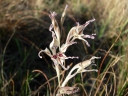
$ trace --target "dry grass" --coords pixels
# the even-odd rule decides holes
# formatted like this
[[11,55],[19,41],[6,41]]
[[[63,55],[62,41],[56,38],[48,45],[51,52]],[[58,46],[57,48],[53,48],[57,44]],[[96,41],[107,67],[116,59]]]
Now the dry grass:
[[[90,74],[93,76],[98,78],[87,78],[88,74],[84,74],[83,79],[87,81],[82,84],[76,82],[76,85],[81,86],[81,90],[83,89],[81,96],[94,96],[98,95],[115,96],[115,95],[122,96],[128,96],[128,64],[127,60],[128,56],[128,17],[127,19],[128,13],[128,4],[127,0],[66,0],[8,0],[0,0],[0,63],[1,70],[0,77],[0,88],[1,90],[0,95],[3,96],[7,95],[9,96],[22,95],[24,96],[30,94],[34,91],[34,92],[38,91],[39,94],[46,91],[46,89],[42,87],[42,91],[37,90],[41,84],[46,84],[44,79],[40,79],[39,74],[32,73],[32,70],[38,69],[43,71],[47,76],[49,78],[53,76],[54,79],[51,79],[51,88],[55,90],[56,82],[56,78],[54,78],[54,71],[50,66],[50,62],[45,55],[42,66],[42,61],[40,61],[37,56],[38,50],[41,48],[45,48],[51,39],[51,37],[49,37],[48,28],[51,22],[48,17],[49,11],[56,11],[59,15],[57,19],[60,19],[60,13],[63,9],[66,4],[68,4],[69,8],[66,21],[64,27],[66,27],[65,31],[69,30],[69,27],[73,26],[74,22],[80,20],[81,24],[82,23],[89,19],[93,18],[97,19],[94,27],[89,26],[92,30],[87,29],[86,31],[93,31],[97,34],[97,38],[91,43],[92,47],[87,49],[83,44],[79,43],[80,47],[76,46],[70,50],[79,50],[75,54],[80,53],[81,60],[86,54],[94,54],[98,55],[102,57],[102,61],[97,63],[99,68],[100,72],[99,74]],[[50,67],[46,70],[42,70],[44,69],[44,65],[46,65],[45,68]],[[78,76],[74,82],[78,80],[81,81]],[[91,90],[85,90],[89,88]]]

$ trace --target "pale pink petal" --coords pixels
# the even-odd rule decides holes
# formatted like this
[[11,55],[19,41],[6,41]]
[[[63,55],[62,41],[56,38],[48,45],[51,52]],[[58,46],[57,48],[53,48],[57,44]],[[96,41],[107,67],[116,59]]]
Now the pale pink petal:
[[76,42],[68,42],[70,43],[63,44],[60,48],[60,52],[65,53],[68,47],[72,45],[78,43]]
[[44,50],[39,51],[38,55],[41,59],[42,58],[41,54],[42,52],[46,54],[50,57],[52,57],[52,56],[48,48],[47,48]]
[[83,34],[83,31],[85,27],[84,25],[77,25],[76,30],[77,34],[79,35]]
[[53,32],[52,31],[53,27],[52,23],[49,28],[49,31]]
[[[60,63],[60,65],[64,70],[68,70],[69,68],[69,66],[65,67],[64,65]],[[61,62],[63,61],[62,59]]]
[[96,38],[92,35],[85,35],[81,36],[84,38],[88,38],[92,39]]
[[51,58],[51,59],[54,63],[54,65],[57,65],[58,63],[57,59]]
[[51,12],[51,14],[49,16],[52,22],[53,27],[54,29],[54,31],[59,42],[60,42],[60,30],[57,22],[55,18],[56,14],[55,12]]
[[76,26],[74,27],[72,27],[69,32],[67,36],[66,43],[70,42],[71,38],[76,34]]
[[53,38],[52,42],[51,42],[49,47],[52,52],[53,56],[54,55],[56,54],[56,50],[59,46],[60,45],[58,40],[55,36],[53,32]]
[[83,40],[85,42],[88,47],[90,47],[90,44],[84,39],[80,36],[76,39]]
[[85,27],[89,25],[90,23],[95,21],[95,18],[92,19],[88,21],[84,24]]

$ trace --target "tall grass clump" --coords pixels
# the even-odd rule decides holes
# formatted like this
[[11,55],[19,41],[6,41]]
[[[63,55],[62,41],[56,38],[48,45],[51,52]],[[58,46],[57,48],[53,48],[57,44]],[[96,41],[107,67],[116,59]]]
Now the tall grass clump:
[[[126,61],[127,55],[127,51],[128,39],[125,38],[128,38],[128,29],[127,31],[128,25],[128,17],[127,19],[128,14],[127,9],[128,11],[128,4],[126,0],[122,0],[122,2],[121,2],[118,0],[112,1],[114,0],[96,0],[99,1],[94,3],[98,5],[95,6],[95,9],[92,9],[92,12],[95,12],[97,14],[97,18],[98,20],[97,24],[100,25],[98,29],[99,31],[99,38],[105,38],[103,42],[107,44],[109,42],[112,46],[113,44],[113,48],[111,49],[113,56],[117,58],[118,57],[120,58],[117,64],[116,62],[115,65],[116,66],[114,70],[115,78],[116,82],[114,81],[113,83],[117,83],[117,87],[116,85],[115,90],[116,88],[115,93],[116,91],[119,96],[127,95],[128,94],[127,91],[126,93],[127,89],[126,87],[128,83],[127,79],[128,75],[127,73],[128,67],[128,63]],[[96,15],[94,14],[93,14],[94,16]],[[110,40],[111,42],[108,41]],[[115,60],[117,60],[116,58]]]

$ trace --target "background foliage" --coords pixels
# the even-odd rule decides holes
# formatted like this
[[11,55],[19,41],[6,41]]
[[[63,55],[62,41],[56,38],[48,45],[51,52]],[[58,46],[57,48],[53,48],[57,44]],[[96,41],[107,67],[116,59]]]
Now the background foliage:
[[[62,35],[62,44],[65,39],[66,35],[70,28],[74,26],[76,21],[78,21],[82,24],[93,17],[97,20],[92,24],[91,24],[86,28],[84,32],[88,34],[94,33],[98,34],[95,40],[88,40],[91,46],[92,47],[87,48],[85,44],[80,42],[75,46],[70,48],[66,54],[72,56],[79,56],[80,58],[79,60],[75,60],[67,61],[66,64],[70,64],[71,63],[75,64],[78,62],[88,58],[91,55],[95,55],[103,57],[100,62],[96,61],[98,73],[89,73],[83,74],[83,77],[78,76],[68,85],[72,85],[76,84],[81,87],[79,94],[81,93],[81,96],[92,96],[96,95],[100,96],[104,95],[113,96],[117,95],[120,96],[124,96],[128,95],[128,64],[127,60],[128,56],[128,10],[128,4],[127,0],[65,0],[0,0],[0,72],[0,96],[32,96],[34,92],[41,96],[49,93],[48,88],[46,85],[41,88],[39,87],[46,82],[45,78],[39,73],[31,71],[37,69],[43,71],[49,79],[55,76],[55,71],[52,67],[52,63],[49,57],[44,54],[44,58],[40,59],[37,55],[40,49],[44,49],[52,41],[51,34],[48,29],[51,23],[49,16],[48,18],[49,11],[54,11],[58,13],[57,17],[58,21],[59,21],[64,8],[67,3],[69,6],[68,13],[64,25],[64,29]],[[55,77],[50,81],[52,91],[54,92],[57,85]],[[80,84],[77,82],[81,82]],[[40,90],[37,89],[40,88]]]

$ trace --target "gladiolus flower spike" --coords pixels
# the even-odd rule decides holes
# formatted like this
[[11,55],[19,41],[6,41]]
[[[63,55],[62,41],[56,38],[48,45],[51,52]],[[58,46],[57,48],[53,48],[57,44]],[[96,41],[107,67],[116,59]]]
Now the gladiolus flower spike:
[[[64,70],[68,70],[69,68],[69,66],[65,67],[65,60],[70,58],[71,59],[77,58],[77,59],[80,57],[71,56],[73,57],[69,56],[69,57],[65,55],[65,53],[69,47],[70,46],[78,43],[74,40],[78,39],[81,40],[85,42],[87,46],[91,46],[90,45],[87,40],[84,40],[87,38],[94,39],[96,34],[88,35],[83,34],[84,29],[90,24],[90,23],[95,21],[95,19],[92,19],[86,22],[82,25],[79,24],[79,22],[76,22],[77,25],[71,28],[67,36],[65,43],[61,45],[60,42],[60,38],[61,38],[60,34],[60,30],[61,30],[55,17],[58,14],[55,12],[50,12],[49,16],[52,22],[49,28],[49,31],[52,32],[52,40],[50,44],[49,43],[49,48],[45,48],[45,50],[41,50],[38,54],[39,57],[42,58],[41,53],[44,53],[48,55],[51,59],[53,61],[54,67],[56,71],[58,79],[59,87],[60,89],[58,91],[59,94],[70,94],[78,91],[78,88],[76,87],[65,87],[65,86],[69,80],[77,74],[80,73],[94,71],[99,71],[96,69],[89,70],[85,69],[90,65],[95,65],[97,64],[92,64],[94,59],[98,59],[101,57],[96,57],[94,56],[88,60],[82,62],[77,64],[72,68],[67,76],[64,81],[60,85],[60,74],[61,70],[60,65]],[[63,24],[65,19],[66,11],[68,9],[68,5],[67,4],[62,15],[61,20],[61,29]],[[73,73],[75,69],[76,71],[77,72]]]

